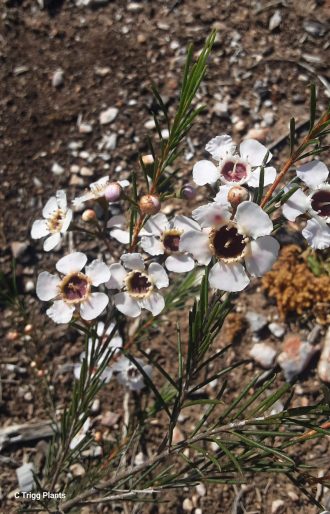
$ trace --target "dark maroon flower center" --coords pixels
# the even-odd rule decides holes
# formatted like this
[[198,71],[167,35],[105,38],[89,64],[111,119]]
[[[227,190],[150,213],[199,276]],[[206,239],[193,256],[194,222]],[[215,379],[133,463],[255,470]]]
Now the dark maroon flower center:
[[224,163],[221,170],[221,174],[224,179],[230,182],[239,182],[247,177],[248,173],[248,167],[245,163],[232,161],[229,160]]
[[130,366],[128,367],[127,374],[129,378],[134,379],[138,378],[140,374],[137,368],[132,366]]
[[314,210],[322,217],[329,217],[330,215],[330,190],[324,189],[322,189],[317,191],[312,195],[311,200],[311,205],[313,209]]
[[178,230],[173,229],[172,231],[166,232],[164,233],[162,242],[165,249],[166,250],[170,252],[176,252],[179,250],[180,236],[181,235]]
[[138,271],[133,271],[130,275],[127,282],[127,289],[130,294],[139,296],[143,297],[152,289],[153,285],[149,280],[147,275]]
[[87,277],[83,273],[77,272],[67,276],[63,279],[61,288],[64,300],[71,302],[78,302],[84,299],[88,294],[90,290],[90,283]]
[[234,259],[239,257],[242,255],[245,248],[245,241],[243,236],[239,234],[236,227],[228,225],[224,225],[218,229],[213,229],[210,234],[210,244],[214,251],[216,257],[220,259]]

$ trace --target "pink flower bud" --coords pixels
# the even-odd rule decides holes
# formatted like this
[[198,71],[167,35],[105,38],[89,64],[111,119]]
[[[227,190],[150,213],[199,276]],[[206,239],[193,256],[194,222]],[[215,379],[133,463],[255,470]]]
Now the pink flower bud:
[[92,209],[88,209],[83,212],[81,217],[84,222],[90,222],[95,220],[96,218],[96,214],[94,210]]
[[121,195],[122,189],[119,183],[117,182],[112,182],[105,188],[104,195],[105,199],[109,202],[115,202],[119,200]]
[[150,215],[154,215],[160,211],[161,204],[158,196],[156,195],[148,194],[143,196],[142,196],[139,202],[139,207],[142,214]]
[[187,184],[183,186],[180,193],[181,198],[188,199],[186,200],[191,200],[195,198],[197,193],[197,191],[192,185],[188,184]]
[[237,207],[241,202],[249,200],[249,192],[244,187],[240,186],[233,186],[228,192],[228,200],[232,207]]

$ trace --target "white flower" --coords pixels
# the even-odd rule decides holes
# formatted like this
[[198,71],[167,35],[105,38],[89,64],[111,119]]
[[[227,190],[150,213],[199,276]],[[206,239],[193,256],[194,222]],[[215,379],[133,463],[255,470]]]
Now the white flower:
[[64,276],[61,278],[57,275],[53,275],[47,272],[42,272],[38,277],[36,288],[37,296],[43,301],[55,300],[53,304],[46,312],[49,317],[57,323],[68,323],[71,319],[75,308],[79,308],[81,317],[86,320],[91,320],[100,315],[108,303],[109,299],[105,293],[91,291],[92,286],[97,286],[108,281],[110,277],[110,272],[106,264],[99,260],[92,261],[90,265],[86,266],[85,273],[81,271],[85,266],[88,258],[81,252],[74,252],[62,258],[57,262],[56,267],[57,271]]
[[61,236],[67,231],[72,219],[72,210],[67,208],[67,204],[66,193],[62,190],[56,191],[56,196],[51,197],[47,202],[43,209],[42,214],[45,219],[34,221],[31,231],[31,237],[34,239],[46,238],[43,245],[44,251],[50,251],[60,242]]
[[[220,219],[222,206],[215,203],[200,207],[193,212],[193,217],[201,223],[203,230],[189,231],[183,234],[180,243],[180,249],[191,253],[200,265],[207,265],[213,257],[219,261],[210,269],[209,280],[211,287],[231,292],[243,290],[249,283],[250,279],[248,275],[260,277],[271,268],[277,257],[279,249],[279,244],[270,234],[273,228],[272,222],[267,214],[256,204],[248,200],[238,205],[234,219],[230,220],[225,210],[222,220]],[[218,214],[212,217],[211,213],[218,212]]]
[[[326,182],[329,175],[329,170],[323,162],[314,160],[297,168],[296,173],[299,178],[308,186],[309,190],[306,195],[301,189],[297,190],[282,207],[283,214],[288,220],[293,221],[300,215],[307,213],[311,218],[302,232],[303,235],[311,246],[315,249],[324,249],[330,246],[330,229],[327,223],[330,223],[330,184]],[[285,189],[289,191],[290,187]]]
[[[266,147],[256,140],[250,139],[243,141],[240,145],[240,154],[234,152],[236,147],[229,135],[224,135],[215,137],[205,147],[219,166],[208,160],[201,160],[194,165],[193,172],[193,179],[197,185],[213,184],[219,179],[223,184],[238,185],[246,183],[251,187],[259,187],[260,169],[268,151]],[[271,167],[264,167],[264,186],[271,184],[275,180],[276,174],[275,168]],[[269,162],[272,156],[270,152],[266,161]]]
[[[128,220],[126,216],[119,214],[121,215],[115,215],[111,217],[107,223],[107,227],[110,228],[109,236],[115,238],[119,242],[123,244],[129,244],[129,224]],[[139,233],[139,237],[140,236],[147,234],[146,229],[142,228]]]
[[153,256],[158,255],[166,254],[165,267],[170,271],[179,273],[191,271],[195,266],[194,259],[189,255],[180,253],[179,248],[180,239],[184,232],[190,230],[199,230],[199,225],[193,220],[181,215],[174,216],[169,222],[164,214],[159,213],[151,217],[143,226],[147,234],[141,238],[141,246],[143,250]]
[[118,310],[127,316],[136,317],[140,315],[142,307],[148,310],[155,316],[159,314],[163,309],[165,304],[163,296],[154,290],[169,286],[169,282],[168,277],[163,267],[157,263],[151,263],[146,271],[142,256],[138,253],[122,254],[121,260],[123,265],[118,263],[110,265],[110,271],[111,275],[110,279],[106,284],[109,289],[117,289],[122,291],[114,295],[114,302]]
[[[89,190],[83,195],[78,197],[73,200],[73,205],[78,206],[90,200],[96,200],[100,198],[104,197],[106,188],[108,187],[111,182],[109,176],[105,176],[94,182],[89,185]],[[119,185],[123,188],[128,186],[130,184],[126,179],[121,181],[117,181]]]
[[[92,351],[96,352],[99,351],[115,327],[115,323],[111,322],[106,330],[104,322],[100,321],[97,324],[96,332],[98,337],[95,341],[91,338],[88,339],[87,358],[87,365],[90,366],[92,361]],[[107,346],[94,364],[95,372],[97,371],[98,367],[102,365],[109,354],[110,349],[122,348],[122,338],[116,331],[107,345]],[[113,370],[108,365],[101,374],[100,379],[107,383],[111,380]],[[78,363],[74,365],[74,375],[76,379],[80,378],[82,363]],[[86,352],[82,352],[80,356],[80,361],[83,361],[86,355]]]
[[[145,387],[144,378],[138,368],[126,357],[122,357],[118,362],[114,364],[113,370],[119,383],[133,391],[141,391]],[[152,368],[150,365],[146,364],[140,359],[135,359],[138,363],[143,369],[147,376],[151,377]]]

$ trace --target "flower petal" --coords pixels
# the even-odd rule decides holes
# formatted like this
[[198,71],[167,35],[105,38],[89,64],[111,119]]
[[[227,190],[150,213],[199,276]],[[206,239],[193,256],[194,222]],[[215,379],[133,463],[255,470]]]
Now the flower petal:
[[127,223],[126,218],[124,215],[114,215],[116,216],[112,216],[107,223],[107,227],[110,228],[114,227],[121,228],[125,227]]
[[143,236],[141,239],[140,245],[145,252],[152,256],[164,254],[164,247],[160,240],[156,237],[152,236]]
[[180,273],[191,271],[195,266],[195,264],[194,260],[191,256],[187,255],[169,255],[165,261],[165,265],[168,270],[173,272]]
[[47,238],[45,240],[43,246],[44,251],[48,252],[49,251],[56,247],[60,242],[61,240],[61,236],[58,232],[51,235]]
[[167,227],[168,229],[168,221],[166,215],[161,213],[157,213],[156,215],[150,217],[146,223],[145,223],[144,227],[147,232],[155,236],[160,235]]
[[317,188],[320,184],[326,181],[329,174],[329,171],[327,167],[324,163],[320,161],[314,160],[299,167],[296,171],[297,176],[309,187],[313,189]]
[[56,297],[59,293],[58,285],[60,284],[60,279],[57,275],[53,275],[45,271],[40,273],[37,280],[36,289],[36,293],[39,299],[43,301],[48,301]]
[[39,239],[46,236],[50,233],[48,226],[47,220],[35,220],[33,224],[31,230],[31,237],[34,239]]
[[110,272],[110,278],[108,282],[106,283],[106,287],[110,289],[122,289],[124,285],[124,280],[127,274],[127,272],[124,267],[120,264],[118,263],[114,263],[116,264],[111,264],[109,268]]
[[234,186],[231,185],[223,185],[219,187],[219,190],[217,194],[214,199],[214,202],[223,205],[227,207],[231,205],[229,204],[228,199],[228,194],[229,190]]
[[270,234],[273,228],[273,224],[270,218],[263,210],[260,206],[252,202],[248,201],[244,201],[238,206],[235,218],[237,222],[239,229],[244,232],[245,235],[255,238],[266,235]]
[[183,232],[190,230],[200,230],[200,227],[198,223],[190,218],[182,215],[177,215],[172,219],[172,223],[173,228],[176,228],[180,230],[183,230]]
[[140,316],[141,310],[140,306],[136,300],[131,297],[127,292],[121,292],[123,293],[118,293],[114,295],[114,302],[118,310],[124,314],[131,317],[135,317]]
[[160,264],[156,263],[151,263],[149,266],[148,270],[148,274],[152,279],[154,283],[158,289],[165,287],[168,287],[169,283],[169,279],[167,274],[163,267]]
[[122,244],[128,244],[130,240],[130,235],[128,231],[117,228],[114,228],[114,229],[110,231],[110,237],[112,237]]
[[211,287],[225,291],[234,292],[243,290],[249,283],[249,278],[245,271],[244,266],[239,263],[234,263],[226,264],[222,262],[219,262],[214,265],[210,271],[209,278],[209,282]]
[[188,231],[183,234],[180,239],[180,243],[179,247],[180,251],[186,251],[189,253],[191,253],[200,265],[206,265],[211,261],[212,256],[209,245],[209,238],[207,233],[200,231]]
[[54,302],[52,306],[46,311],[46,314],[56,323],[66,323],[70,322],[73,313],[75,308],[73,305],[68,304],[62,300],[59,300]]
[[160,293],[156,292],[153,292],[149,297],[139,301],[140,306],[145,308],[150,311],[153,315],[154,316],[158,315],[164,308],[165,304],[165,301],[163,297]]
[[[266,155],[268,151],[268,149],[258,141],[253,139],[247,139],[240,144],[240,154],[243,159],[247,160],[252,167],[261,166]],[[270,152],[267,161],[268,163],[272,157],[272,155]]]
[[213,184],[219,179],[220,175],[218,168],[210,161],[206,160],[201,160],[194,165],[193,170],[193,178],[194,182],[198,185]]
[[67,274],[75,272],[79,272],[85,265],[87,261],[86,255],[81,252],[74,252],[67,255],[59,260],[56,265],[56,268],[60,273]]
[[323,220],[318,217],[316,217],[309,220],[308,221],[305,227],[302,231],[303,236],[304,236],[308,243],[313,249],[317,249],[322,250],[330,247],[330,228]]
[[73,214],[71,209],[68,209],[65,216],[60,232],[63,233],[64,233],[68,230],[70,223],[71,223]]
[[90,265],[85,268],[85,273],[91,280],[93,286],[98,286],[103,283],[107,282],[110,278],[110,272],[109,268],[103,261],[99,260],[93,260]]
[[212,156],[214,159],[219,161],[224,158],[235,153],[236,146],[233,142],[231,137],[228,135],[220,135],[222,136],[217,136],[209,141],[206,145],[205,148]]
[[[275,181],[276,177],[276,169],[273,167],[265,167],[264,170],[264,186],[267,186],[271,184]],[[250,187],[257,188],[259,187],[260,178],[260,174],[261,168],[259,167],[252,171],[247,183]]]
[[198,222],[200,226],[204,228],[222,224],[225,221],[230,218],[230,214],[226,206],[222,204],[216,202],[212,202],[201,206],[192,211],[192,217]]
[[83,319],[88,321],[94,319],[101,314],[107,305],[109,301],[109,297],[104,293],[100,292],[96,292],[90,294],[86,301],[80,303],[80,314]]
[[126,253],[121,256],[121,259],[124,265],[127,269],[143,271],[145,267],[144,265],[144,261],[142,255],[138,253]]
[[45,218],[49,218],[54,211],[58,210],[58,205],[57,200],[55,196],[52,196],[47,202],[44,207],[42,213],[43,217]]
[[247,247],[247,254],[245,257],[246,270],[253,276],[260,277],[270,270],[272,266],[277,259],[280,246],[277,240],[270,236],[264,236],[250,242]]
[[[305,194],[299,189],[288,199],[288,200],[282,207],[282,212],[286,219],[291,221],[295,221],[296,217],[300,215],[305,213],[310,207],[310,202]],[[285,189],[289,192],[289,187]]]
[[67,201],[66,194],[64,190],[58,190],[56,193],[56,198],[58,206],[62,211],[66,211],[67,207]]

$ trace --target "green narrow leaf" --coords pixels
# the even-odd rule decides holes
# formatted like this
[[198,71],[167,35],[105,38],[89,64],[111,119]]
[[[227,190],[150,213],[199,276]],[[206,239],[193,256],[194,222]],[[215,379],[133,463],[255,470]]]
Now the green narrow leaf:
[[293,153],[295,142],[295,119],[293,116],[290,120],[290,155],[294,154]]
[[211,438],[211,440],[215,442],[222,451],[228,458],[233,464],[234,466],[243,478],[244,474],[240,464],[238,460],[234,454],[226,447],[226,445],[217,438]]
[[309,129],[309,133],[311,132],[314,126],[316,113],[316,87],[314,83],[310,85],[310,118]]

